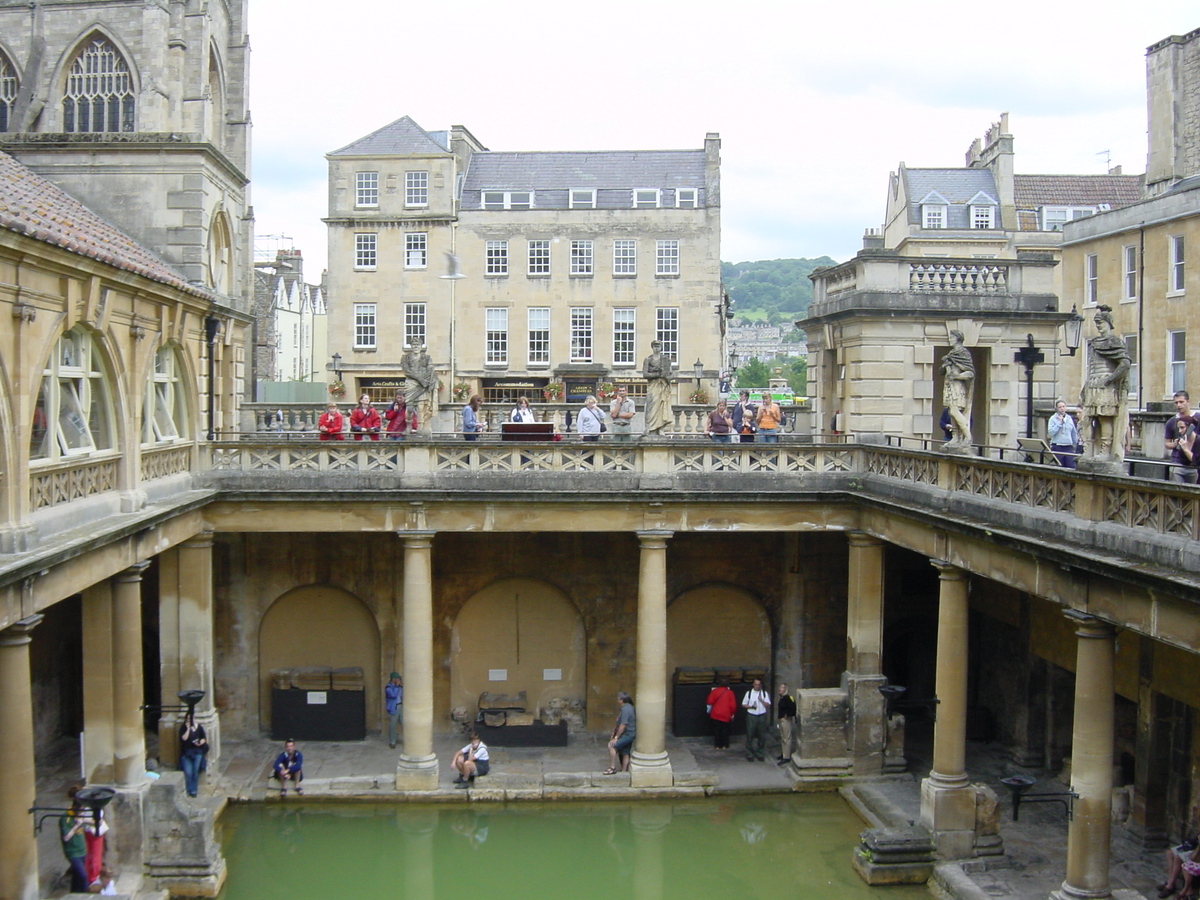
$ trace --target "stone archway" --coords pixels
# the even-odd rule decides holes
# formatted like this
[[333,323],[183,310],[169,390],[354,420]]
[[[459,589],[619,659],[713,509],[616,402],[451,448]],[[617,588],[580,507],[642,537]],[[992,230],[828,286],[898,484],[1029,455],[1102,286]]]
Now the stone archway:
[[311,585],[292,590],[278,598],[263,615],[259,635],[260,724],[265,730],[269,727],[271,703],[271,670],[302,666],[361,667],[364,673],[366,724],[368,731],[380,729],[382,722],[382,682],[379,628],[371,612],[360,599],[340,589],[323,585]]
[[730,584],[712,584],[687,590],[671,603],[667,612],[667,677],[679,666],[718,666],[763,665],[769,668],[772,661],[772,628],[767,612],[757,598],[743,589]]
[[463,706],[474,713],[481,692],[514,693],[527,691],[527,710],[535,714],[555,698],[584,700],[586,696],[586,633],[579,611],[567,596],[555,586],[534,578],[507,578],[494,582],[473,595],[464,605],[452,625],[450,707]]

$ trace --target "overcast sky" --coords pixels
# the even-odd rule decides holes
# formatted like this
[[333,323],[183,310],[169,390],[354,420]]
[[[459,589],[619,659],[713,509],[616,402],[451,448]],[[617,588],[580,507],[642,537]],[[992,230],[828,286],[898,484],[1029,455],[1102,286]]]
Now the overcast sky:
[[722,136],[722,259],[732,261],[828,255],[843,261],[860,248],[863,229],[882,221],[888,175],[901,160],[910,166],[961,166],[967,146],[1008,110],[1018,173],[1103,174],[1108,160],[1129,174],[1145,172],[1145,47],[1164,37],[1200,28],[1200,7],[1192,0],[1158,0],[1121,9],[1090,2],[893,2],[788,3],[648,0],[579,4],[537,0],[429,2],[250,0],[253,140],[252,192],[260,250],[271,243],[262,236],[285,235],[304,253],[306,281],[317,282],[326,259],[326,154],[407,114],[428,131],[463,124],[491,150],[700,149],[707,131]]

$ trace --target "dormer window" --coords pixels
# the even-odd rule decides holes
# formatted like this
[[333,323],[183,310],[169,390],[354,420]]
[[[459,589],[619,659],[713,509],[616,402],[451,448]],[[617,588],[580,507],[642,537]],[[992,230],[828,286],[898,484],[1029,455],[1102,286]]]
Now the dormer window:
[[482,208],[489,210],[527,210],[533,208],[533,191],[482,191]]
[[570,209],[592,209],[596,208],[596,193],[595,189],[570,189]]
[[949,203],[946,198],[936,191],[930,191],[920,202],[922,229],[945,229],[949,227],[948,212]]
[[922,204],[922,227],[926,229],[943,229],[947,227],[947,206],[943,204]]
[[997,200],[983,191],[979,191],[968,201],[969,217],[969,228],[974,229],[992,229],[996,227],[996,217],[995,212],[997,204]]
[[[1040,208],[1041,224],[1042,230],[1049,231],[1061,231],[1064,225],[1068,222],[1093,215],[1099,207],[1090,206],[1082,207],[1054,206],[1044,206]],[[1102,207],[1108,205],[1103,203]]]
[[633,208],[638,209],[655,209],[659,207],[659,202],[660,192],[656,189],[638,189],[633,192]]

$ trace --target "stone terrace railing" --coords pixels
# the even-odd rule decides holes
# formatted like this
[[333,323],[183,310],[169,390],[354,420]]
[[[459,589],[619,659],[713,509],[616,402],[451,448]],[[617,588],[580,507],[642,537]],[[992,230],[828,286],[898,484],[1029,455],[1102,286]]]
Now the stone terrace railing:
[[1158,570],[1200,573],[1200,488],[1143,478],[1095,475],[1057,467],[870,444],[818,443],[794,438],[779,444],[713,444],[693,439],[622,444],[609,441],[534,443],[489,441],[307,442],[286,439],[273,443],[240,441],[203,446],[200,485],[243,493],[359,492],[378,500],[381,492],[454,491],[523,496],[531,502],[579,497],[634,496],[640,491],[687,493],[689,499],[749,492],[762,498],[817,500],[816,494],[835,495],[839,504],[852,494],[936,519],[1009,534],[1024,541],[1148,565]]

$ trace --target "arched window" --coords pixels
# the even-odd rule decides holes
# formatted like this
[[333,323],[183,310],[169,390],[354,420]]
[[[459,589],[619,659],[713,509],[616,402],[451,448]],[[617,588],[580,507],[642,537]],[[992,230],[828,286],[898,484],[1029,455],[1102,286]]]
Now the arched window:
[[142,442],[147,443],[157,443],[170,442],[188,437],[185,430],[187,425],[185,395],[182,382],[183,367],[176,347],[169,345],[159,349],[155,357],[153,369],[149,376],[145,398]]
[[222,212],[218,212],[213,218],[209,233],[209,286],[219,292],[228,296],[232,294],[232,240],[227,216]]
[[63,101],[63,131],[70,133],[131,132],[134,128],[134,97],[132,80],[127,63],[113,44],[99,35],[89,40],[71,65]]
[[18,81],[15,68],[5,54],[0,51],[0,132],[6,132],[10,128],[12,109],[18,90]]
[[208,90],[209,96],[208,109],[207,138],[217,149],[224,149],[225,137],[225,100],[220,69],[215,52],[210,52],[208,80]]
[[30,449],[31,460],[53,459],[113,448],[115,444],[114,415],[109,381],[102,362],[102,355],[91,336],[80,327],[62,335],[43,374],[42,382],[33,416]]

